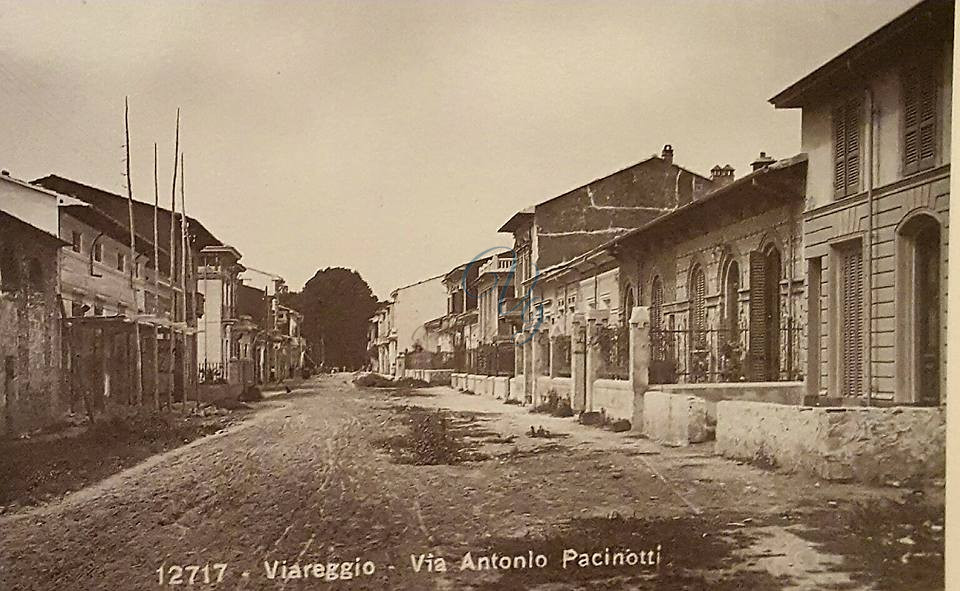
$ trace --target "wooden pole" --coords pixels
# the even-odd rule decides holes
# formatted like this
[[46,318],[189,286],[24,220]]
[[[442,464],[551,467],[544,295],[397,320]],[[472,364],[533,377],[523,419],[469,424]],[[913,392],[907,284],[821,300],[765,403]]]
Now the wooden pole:
[[[181,154],[181,208],[186,229],[184,241],[184,267],[185,279],[184,290],[186,294],[189,285],[191,295],[190,302],[190,308],[185,308],[185,321],[189,327],[193,325],[196,329],[196,296],[197,292],[193,264],[190,227],[190,223],[186,213],[184,190],[185,165],[183,152]],[[190,376],[190,383],[193,387],[195,396],[195,405],[198,410],[200,405],[199,392],[199,381],[197,377],[197,365],[198,357],[196,353],[197,343],[196,332],[194,331],[192,341],[193,345],[189,349],[190,355],[189,364],[185,364],[185,376]]]
[[[183,296],[181,300],[181,318],[185,324],[189,326],[187,315],[187,274],[186,270],[187,264],[187,236],[188,222],[186,217],[184,181],[185,174],[183,153],[180,152],[180,186],[181,208],[180,226],[181,250],[180,281]],[[188,370],[189,364],[189,340],[185,331],[183,338],[183,349],[181,354],[183,389],[183,404],[185,410],[187,399],[187,392],[189,384]]]
[[179,154],[179,133],[180,111],[178,107],[177,114],[175,141],[175,153],[171,200],[170,229],[169,272],[169,279],[171,298],[171,321],[169,346],[170,374],[171,381],[168,393],[168,404],[172,409],[173,397],[173,391],[175,384],[175,372],[174,368],[175,356],[175,345],[176,335],[174,325],[177,313],[176,308],[175,269],[175,224],[176,202],[176,188]]
[[[125,122],[126,156],[126,181],[128,197],[128,216],[130,228],[130,237],[129,276],[135,314],[139,314],[139,308],[137,300],[137,292],[134,278],[136,265],[135,236],[135,229],[133,211],[132,184],[130,158],[129,107],[127,98],[125,96],[125,107],[124,118]],[[143,381],[142,354],[140,336],[140,324],[138,319],[134,317],[134,331],[136,363],[136,374],[134,379],[136,391],[136,401],[139,406],[143,404]]]
[[[157,316],[159,312],[160,287],[159,282],[160,267],[159,254],[159,238],[158,234],[159,220],[158,212],[159,208],[158,154],[157,149],[158,144],[154,143],[154,171],[155,197],[153,217],[154,269],[154,290],[155,294],[153,315]],[[159,325],[155,322],[153,328],[154,337],[153,358],[154,379],[153,388],[154,405],[157,410],[161,411],[159,391],[160,382],[159,363]]]

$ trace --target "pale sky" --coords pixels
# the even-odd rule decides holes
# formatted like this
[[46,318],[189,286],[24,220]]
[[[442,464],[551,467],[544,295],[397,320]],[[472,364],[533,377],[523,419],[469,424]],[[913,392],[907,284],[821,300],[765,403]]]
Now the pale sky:
[[774,110],[767,99],[914,4],[914,0],[621,2],[365,1],[265,2],[51,2],[0,2],[0,166],[26,181],[53,173],[123,194],[123,98],[130,95],[134,195],[140,200],[153,201],[153,142],[160,143],[161,203],[169,203],[176,107],[183,109],[181,145],[185,153],[187,210],[223,241],[239,248],[247,265],[283,275],[296,290],[320,268],[337,265],[357,269],[381,298],[396,287],[442,273],[492,246],[512,243],[495,230],[517,210],[552,197],[659,152],[664,143],[673,143],[677,163],[705,175],[714,164],[732,164],[742,176],[760,150],[779,158],[799,152],[799,112]]

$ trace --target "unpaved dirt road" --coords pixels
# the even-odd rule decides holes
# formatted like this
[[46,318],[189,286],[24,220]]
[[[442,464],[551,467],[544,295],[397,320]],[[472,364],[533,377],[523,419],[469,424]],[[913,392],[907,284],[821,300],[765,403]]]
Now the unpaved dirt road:
[[[607,432],[444,388],[401,392],[355,388],[344,375],[309,381],[291,395],[265,401],[257,416],[236,428],[153,459],[94,486],[47,505],[0,517],[0,589],[118,590],[175,587],[238,589],[901,589],[943,589],[943,504],[936,492],[822,483],[715,458],[709,444],[670,450],[634,436]],[[412,419],[440,412],[446,444],[461,448],[450,464],[416,465],[430,450],[408,430]],[[528,437],[530,427],[543,427],[550,437]]]

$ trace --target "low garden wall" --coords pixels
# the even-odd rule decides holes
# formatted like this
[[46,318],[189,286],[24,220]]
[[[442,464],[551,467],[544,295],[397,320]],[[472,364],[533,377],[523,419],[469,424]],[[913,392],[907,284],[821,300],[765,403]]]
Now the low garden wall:
[[198,384],[198,395],[201,401],[209,402],[217,400],[228,399],[238,399],[243,390],[242,384],[227,384]]
[[541,402],[545,401],[552,390],[561,400],[570,402],[572,390],[572,379],[568,377],[537,376],[537,389],[540,394],[539,397]]
[[756,462],[790,471],[802,471],[828,480],[849,480],[872,483],[943,478],[945,473],[945,410],[940,408],[898,407],[825,407],[791,406],[760,402],[722,401],[717,404],[717,453],[732,458]]
[[634,394],[632,384],[629,380],[597,379],[593,384],[588,410],[600,412],[601,408],[607,417],[615,419],[624,419],[632,421],[634,417]]
[[662,444],[676,446],[684,446],[709,440],[714,437],[714,421],[710,419],[706,401],[698,396],[653,390],[645,392],[643,399],[642,419],[643,423],[643,435]]
[[513,377],[509,379],[509,392],[508,399],[517,400],[523,402],[525,399],[525,380],[523,375]]

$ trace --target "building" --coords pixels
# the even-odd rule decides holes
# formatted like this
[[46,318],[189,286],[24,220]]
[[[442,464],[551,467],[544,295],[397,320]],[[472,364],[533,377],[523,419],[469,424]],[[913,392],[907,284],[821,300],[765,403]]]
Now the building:
[[390,295],[392,302],[391,307],[391,331],[396,331],[395,358],[388,359],[396,374],[402,378],[403,363],[397,361],[408,353],[424,350],[427,345],[425,323],[443,315],[447,308],[448,295],[443,283],[443,274],[393,290]]
[[240,261],[241,255],[234,247],[220,244],[205,247],[200,251],[197,272],[197,290],[204,298],[204,309],[202,321],[198,325],[199,365],[203,379],[244,386],[252,384],[252,372],[244,373],[244,363],[241,359],[239,334],[233,329],[238,320],[237,294],[241,284],[240,273],[245,270]]
[[620,237],[604,247],[605,253],[617,262],[626,318],[635,302],[650,309],[651,352],[650,380],[651,384],[688,383],[802,381],[804,372],[802,331],[805,312],[802,264],[801,224],[807,160],[804,154],[776,162],[762,152],[750,174],[718,187],[697,200]]
[[[0,435],[18,434],[56,422],[70,411],[81,412],[83,407],[70,398],[62,379],[61,334],[61,309],[59,299],[59,250],[66,245],[54,232],[33,225],[7,212],[7,208],[19,210],[8,198],[10,187],[0,188],[0,362],[3,372],[0,384]],[[56,199],[51,209],[56,215]],[[44,218],[50,213],[41,209]]]
[[[659,217],[690,203],[733,175],[729,167],[715,170],[711,179],[674,164],[674,148],[669,144],[657,155],[516,213],[498,231],[513,234],[517,260],[515,297],[528,300],[518,365],[523,375],[524,399],[538,400],[536,375],[570,376],[571,325],[573,314],[601,310],[606,321],[615,324],[620,321],[619,269],[612,257],[584,259],[585,253]],[[559,355],[550,354],[555,349],[561,350]]]
[[393,375],[395,371],[397,333],[393,326],[393,301],[380,302],[376,311],[369,321],[368,344],[368,350],[371,354],[371,367],[373,371],[385,375]]
[[807,389],[810,395],[842,404],[891,404],[938,405],[945,403],[948,231],[954,2],[945,0],[925,0],[770,99],[778,109],[802,109],[801,147],[809,158],[803,226],[805,272],[809,288],[807,298],[809,312]]

